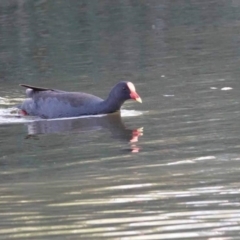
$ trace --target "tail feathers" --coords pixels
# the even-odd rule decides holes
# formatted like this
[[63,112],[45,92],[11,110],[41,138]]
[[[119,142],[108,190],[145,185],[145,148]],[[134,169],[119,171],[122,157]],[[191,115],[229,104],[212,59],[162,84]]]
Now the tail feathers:
[[55,91],[53,89],[45,88],[37,87],[29,85],[24,84],[20,84],[20,86],[31,89],[34,91]]

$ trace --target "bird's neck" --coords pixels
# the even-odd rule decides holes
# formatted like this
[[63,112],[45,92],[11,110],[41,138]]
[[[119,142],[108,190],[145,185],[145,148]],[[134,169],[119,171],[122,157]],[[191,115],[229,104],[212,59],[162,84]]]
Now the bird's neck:
[[121,101],[117,99],[111,98],[111,97],[110,95],[107,99],[102,102],[102,105],[105,111],[108,112],[114,112],[119,111],[124,102],[125,101]]

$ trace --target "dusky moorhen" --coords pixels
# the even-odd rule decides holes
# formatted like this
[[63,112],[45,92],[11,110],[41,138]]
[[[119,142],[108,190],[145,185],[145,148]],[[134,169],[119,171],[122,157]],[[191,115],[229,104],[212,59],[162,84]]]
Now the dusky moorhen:
[[129,99],[133,99],[141,103],[142,101],[140,97],[137,93],[134,84],[130,82],[121,81],[114,86],[110,92],[106,100],[104,100],[96,96],[87,93],[79,92],[69,92],[53,89],[44,88],[26,85],[24,84],[19,85],[27,88],[26,92],[27,98],[23,103],[18,106],[21,114],[25,115],[38,116],[42,118],[56,118],[75,117],[85,115],[107,114],[119,111],[122,105],[125,101]]

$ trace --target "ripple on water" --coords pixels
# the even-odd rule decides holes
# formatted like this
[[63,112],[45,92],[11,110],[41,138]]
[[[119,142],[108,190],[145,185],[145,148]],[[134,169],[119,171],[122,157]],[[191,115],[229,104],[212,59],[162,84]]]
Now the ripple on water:
[[[2,124],[27,123],[35,121],[50,121],[55,120],[57,119],[42,119],[38,117],[28,116],[23,116],[19,115],[18,110],[15,108],[0,108],[0,125]],[[121,117],[133,117],[138,116],[143,114],[142,112],[133,110],[123,110],[125,109],[121,110]],[[75,119],[81,118],[97,117],[99,117],[97,118],[105,116],[105,114],[100,114],[102,115],[83,116],[78,117],[62,118],[56,120],[58,120]]]

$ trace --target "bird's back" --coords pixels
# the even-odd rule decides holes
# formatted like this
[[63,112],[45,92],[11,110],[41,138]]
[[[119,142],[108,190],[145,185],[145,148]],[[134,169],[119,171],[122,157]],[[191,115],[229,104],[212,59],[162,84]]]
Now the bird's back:
[[101,103],[103,99],[90,94],[79,92],[67,92],[58,90],[41,88],[24,85],[24,87],[28,87],[26,93],[29,98],[24,101],[20,107],[20,108],[26,112],[30,115],[41,116],[39,117],[48,118],[72,117],[76,116],[97,114],[96,106]]

